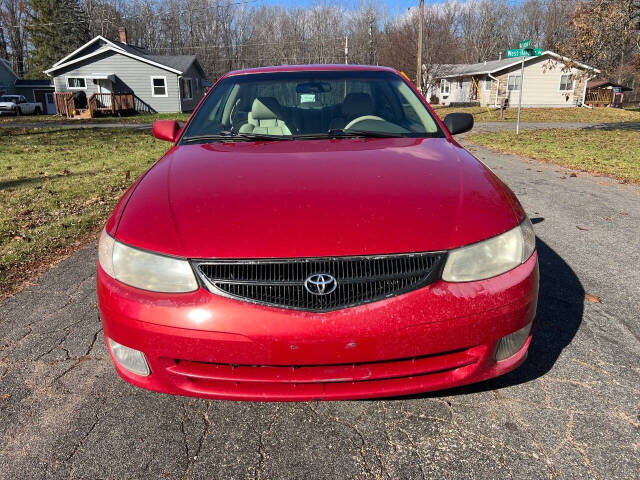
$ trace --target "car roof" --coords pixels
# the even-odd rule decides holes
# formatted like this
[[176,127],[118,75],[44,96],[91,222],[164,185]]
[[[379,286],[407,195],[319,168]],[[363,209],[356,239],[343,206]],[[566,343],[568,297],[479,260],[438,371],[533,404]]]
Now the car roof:
[[307,65],[285,65],[251,68],[231,71],[224,75],[224,77],[249,74],[288,72],[311,71],[377,71],[399,73],[398,71],[390,67],[366,65],[336,64],[309,64]]

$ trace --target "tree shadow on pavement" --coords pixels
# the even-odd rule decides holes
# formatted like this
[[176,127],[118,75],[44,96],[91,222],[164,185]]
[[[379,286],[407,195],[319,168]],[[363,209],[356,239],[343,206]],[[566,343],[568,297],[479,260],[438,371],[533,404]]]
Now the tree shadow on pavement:
[[617,122],[615,123],[603,123],[582,128],[585,130],[603,130],[607,131],[618,130],[640,130],[640,122]]
[[536,244],[539,257],[540,277],[540,287],[536,322],[530,347],[528,357],[522,366],[507,374],[490,380],[466,386],[414,396],[423,398],[459,395],[498,389],[528,382],[542,376],[550,371],[562,352],[572,341],[582,321],[584,306],[585,291],[574,271],[558,254],[537,237]]

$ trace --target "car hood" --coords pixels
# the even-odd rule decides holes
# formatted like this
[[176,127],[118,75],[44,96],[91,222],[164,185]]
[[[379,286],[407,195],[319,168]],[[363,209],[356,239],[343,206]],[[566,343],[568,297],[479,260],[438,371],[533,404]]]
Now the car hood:
[[16,106],[17,105],[13,102],[0,102],[0,107],[9,107],[11,108]]
[[439,138],[423,139],[355,139],[197,144],[173,147],[141,180],[130,197],[117,226],[116,238],[128,244],[168,254],[193,258],[273,258],[378,254],[443,250],[475,242],[503,232],[515,226],[524,214],[513,194],[489,169],[453,141]]

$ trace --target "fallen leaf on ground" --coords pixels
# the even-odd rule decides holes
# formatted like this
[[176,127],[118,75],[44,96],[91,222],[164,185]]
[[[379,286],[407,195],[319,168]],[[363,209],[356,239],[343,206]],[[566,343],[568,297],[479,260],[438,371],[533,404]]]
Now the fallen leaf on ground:
[[11,396],[11,394],[9,393],[4,393],[6,394],[1,394],[0,397],[1,400],[6,400],[10,398]]
[[601,298],[597,296],[586,293],[585,294],[585,298],[588,302],[593,303],[601,303]]
[[572,173],[571,172],[570,177],[577,177],[577,174],[576,173]]
[[582,227],[578,225],[576,225],[576,228],[583,231],[587,231],[590,229],[583,227]]

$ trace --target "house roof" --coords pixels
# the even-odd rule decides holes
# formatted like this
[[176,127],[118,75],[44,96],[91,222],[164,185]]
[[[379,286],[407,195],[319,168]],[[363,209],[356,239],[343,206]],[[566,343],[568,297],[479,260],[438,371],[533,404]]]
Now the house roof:
[[144,57],[148,59],[157,63],[165,65],[180,71],[183,73],[198,59],[195,55],[177,55],[173,56],[159,55],[144,55]]
[[591,80],[587,82],[587,89],[601,88],[612,87],[618,87],[622,89],[622,91],[632,91],[633,89],[629,87],[604,79],[597,79],[595,80]]
[[[44,72],[49,75],[56,71],[81,61],[87,60],[91,58],[109,51],[115,52],[167,70],[177,74],[183,74],[198,58],[194,55],[152,55],[144,48],[115,41],[111,41],[101,36],[98,36],[93,39],[81,47],[57,62],[49,69]],[[74,55],[81,53],[84,48],[100,40],[105,44],[89,54],[73,58]]]
[[19,77],[13,70],[9,61],[3,58],[0,58],[0,65],[1,65],[11,74],[17,79]]
[[15,82],[15,87],[41,87],[45,88],[47,87],[54,88],[50,80],[46,79],[39,79],[35,80],[31,79],[17,79]]
[[[444,64],[435,66],[438,73],[434,76],[437,78],[447,78],[472,75],[481,74],[490,74],[521,64],[521,58],[504,58],[506,59],[495,60],[471,64]],[[581,68],[594,71],[599,73],[600,71],[590,66],[577,62],[572,61],[568,58],[551,51],[544,51],[541,56],[547,55],[565,62],[571,62]],[[540,57],[525,57],[525,62],[527,62]]]

